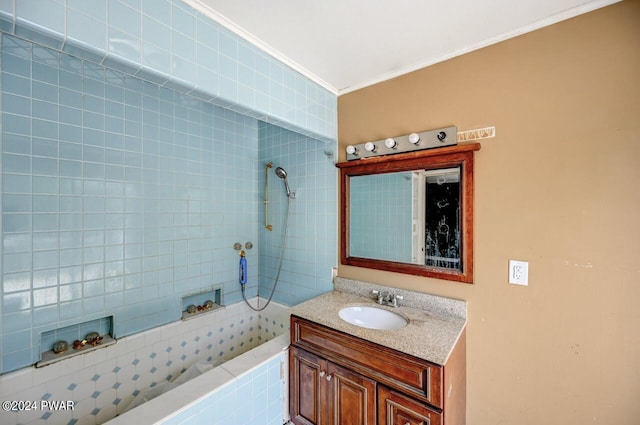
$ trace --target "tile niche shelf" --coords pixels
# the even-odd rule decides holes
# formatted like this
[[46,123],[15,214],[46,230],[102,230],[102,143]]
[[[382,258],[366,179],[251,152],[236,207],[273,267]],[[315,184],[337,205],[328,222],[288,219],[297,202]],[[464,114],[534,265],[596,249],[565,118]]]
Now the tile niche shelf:
[[220,309],[224,307],[222,304],[222,288],[218,287],[211,290],[190,295],[182,298],[182,315],[181,317],[183,321],[189,320]]
[[[35,365],[36,368],[43,367],[57,362],[66,359],[112,345],[116,343],[113,332],[113,316],[109,316],[103,318],[88,321],[41,333],[41,348],[50,348],[48,351],[42,351],[40,359]],[[61,342],[66,343],[66,350],[59,352],[54,352],[54,346]],[[93,342],[89,341],[91,334],[97,335],[97,340]]]

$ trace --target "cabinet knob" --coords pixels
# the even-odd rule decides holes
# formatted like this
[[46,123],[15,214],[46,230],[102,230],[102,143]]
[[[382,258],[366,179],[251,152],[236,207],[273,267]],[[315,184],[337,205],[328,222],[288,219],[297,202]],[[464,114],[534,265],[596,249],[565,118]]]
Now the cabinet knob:
[[320,377],[324,377],[325,373],[325,371],[320,371],[319,375]]
[[403,425],[411,425],[410,422],[407,422]]
[[332,375],[330,374],[329,373],[326,377],[327,381],[330,381],[332,379]]

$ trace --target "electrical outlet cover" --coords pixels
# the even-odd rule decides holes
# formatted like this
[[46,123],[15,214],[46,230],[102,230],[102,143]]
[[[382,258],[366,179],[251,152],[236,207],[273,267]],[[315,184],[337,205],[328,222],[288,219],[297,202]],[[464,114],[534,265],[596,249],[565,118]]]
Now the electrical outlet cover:
[[509,283],[514,284],[526,286],[528,285],[528,262],[525,261],[509,260]]

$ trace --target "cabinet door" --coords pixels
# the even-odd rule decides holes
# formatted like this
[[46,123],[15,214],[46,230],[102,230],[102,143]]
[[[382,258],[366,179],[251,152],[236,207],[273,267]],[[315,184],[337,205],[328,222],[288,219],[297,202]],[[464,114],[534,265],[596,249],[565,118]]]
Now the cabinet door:
[[328,421],[328,425],[375,425],[376,417],[376,382],[359,374],[329,362],[327,368],[327,374],[325,377],[327,387],[328,407],[329,416]]
[[378,386],[378,400],[379,404],[378,413],[378,425],[442,425],[442,414],[429,408],[424,404],[391,390],[383,386]]
[[292,422],[298,425],[321,425],[327,422],[322,419],[322,415],[326,413],[326,405],[323,409],[324,399],[323,389],[326,375],[326,367],[327,361],[319,357],[300,349],[290,346],[289,363],[290,371],[289,394],[290,413]]

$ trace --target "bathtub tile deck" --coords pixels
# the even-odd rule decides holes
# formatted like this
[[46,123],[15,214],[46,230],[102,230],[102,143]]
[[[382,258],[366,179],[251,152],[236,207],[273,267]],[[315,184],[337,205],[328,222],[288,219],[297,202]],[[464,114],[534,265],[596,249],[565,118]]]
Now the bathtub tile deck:
[[[275,304],[280,312],[259,315],[249,311],[243,303],[238,303],[197,319],[174,323],[129,337],[120,338],[116,344],[103,349],[98,363],[94,357],[86,361],[89,352],[42,368],[26,368],[0,376],[0,394],[3,399],[30,400],[75,400],[76,408],[73,412],[63,411],[52,411],[43,420],[41,410],[38,414],[10,413],[2,416],[2,425],[31,424],[61,425],[100,424],[124,412],[137,393],[149,387],[176,377],[184,369],[199,359],[219,364],[242,352],[246,360],[230,361],[200,382],[200,391],[220,385],[224,388],[233,385],[237,377],[248,371],[242,369],[250,362],[255,365],[263,364],[269,357],[278,354],[282,348],[275,349],[263,344],[255,352],[249,351],[259,343],[274,338],[271,334],[264,334],[268,324],[269,329],[283,329],[282,345],[288,345],[288,331],[289,308]],[[279,366],[277,373],[269,368],[264,376],[270,381],[279,381]],[[196,413],[192,412],[186,416],[204,414],[199,407]],[[180,346],[184,340],[185,347]]]

